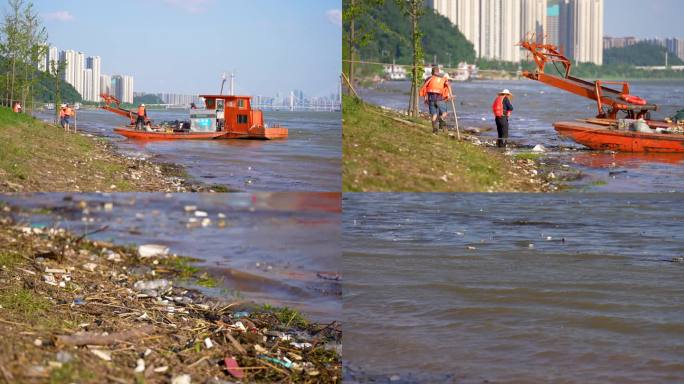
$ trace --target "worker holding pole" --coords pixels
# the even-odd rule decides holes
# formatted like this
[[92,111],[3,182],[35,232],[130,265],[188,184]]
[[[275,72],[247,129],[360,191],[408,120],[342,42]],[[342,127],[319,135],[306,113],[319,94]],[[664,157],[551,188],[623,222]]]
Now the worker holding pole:
[[513,110],[513,107],[511,102],[512,94],[508,89],[504,89],[499,93],[492,106],[492,110],[495,117],[495,121],[497,128],[498,137],[497,142],[497,147],[504,148],[507,146],[507,142],[509,126],[509,118]]
[[446,130],[446,123],[445,119],[447,115],[447,108],[445,102],[452,97],[449,81],[448,74],[442,74],[438,66],[433,66],[430,77],[424,83],[420,90],[420,96],[424,98],[425,102],[428,106],[429,112],[431,116],[432,128],[432,133],[437,134],[440,128]]

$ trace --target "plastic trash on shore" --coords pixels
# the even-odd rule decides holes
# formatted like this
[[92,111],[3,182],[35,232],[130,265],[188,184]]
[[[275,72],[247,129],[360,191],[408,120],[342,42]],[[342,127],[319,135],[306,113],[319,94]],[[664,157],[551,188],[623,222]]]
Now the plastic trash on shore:
[[141,258],[159,257],[163,257],[167,256],[169,252],[169,248],[167,246],[156,244],[147,244],[143,245],[140,245],[138,249],[138,253]]
[[141,291],[148,290],[158,290],[163,291],[171,287],[172,283],[168,280],[164,279],[160,279],[156,280],[143,281],[145,280],[137,281],[134,285],[134,289]]
[[537,152],[540,153],[546,152],[546,148],[541,144],[536,144],[532,149],[533,152]]

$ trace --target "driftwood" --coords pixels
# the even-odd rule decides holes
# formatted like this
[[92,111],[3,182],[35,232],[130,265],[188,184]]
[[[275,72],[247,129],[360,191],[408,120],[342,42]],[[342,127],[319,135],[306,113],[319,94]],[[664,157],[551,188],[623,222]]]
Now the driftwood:
[[145,336],[153,331],[155,327],[148,325],[143,327],[122,332],[114,333],[107,335],[89,332],[77,335],[67,335],[57,336],[57,343],[64,345],[74,346],[95,345],[110,345],[120,342],[124,342],[128,340]]

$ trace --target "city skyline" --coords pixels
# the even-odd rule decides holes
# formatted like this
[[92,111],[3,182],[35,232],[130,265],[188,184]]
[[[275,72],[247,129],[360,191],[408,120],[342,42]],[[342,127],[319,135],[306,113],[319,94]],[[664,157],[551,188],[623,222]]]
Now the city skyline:
[[[341,69],[341,4],[338,0],[286,3],[274,0],[247,2],[207,0],[182,2],[161,0],[150,0],[143,2],[125,0],[104,9],[102,3],[79,0],[68,2],[34,1],[48,31],[50,44],[60,47],[72,47],[107,59],[101,69],[103,73],[128,73],[136,78],[136,88],[188,94],[219,92],[222,73],[237,73],[236,93],[250,94],[271,93],[278,89],[303,89],[311,95],[325,95],[336,89]],[[141,22],[126,22],[135,18]]]
[[473,45],[477,57],[512,62],[520,62],[523,57],[522,49],[516,46],[520,41],[532,38],[538,39],[542,36],[553,39],[571,59],[581,62],[589,62],[601,65],[603,60],[603,0],[559,0],[560,5],[550,4],[548,0],[428,0],[426,4],[458,26],[465,36]]

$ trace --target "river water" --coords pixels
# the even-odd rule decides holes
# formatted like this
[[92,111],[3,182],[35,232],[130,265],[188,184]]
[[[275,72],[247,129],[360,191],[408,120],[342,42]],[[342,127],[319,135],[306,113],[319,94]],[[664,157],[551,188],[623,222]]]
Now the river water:
[[[119,116],[103,110],[80,110],[77,117],[78,128],[95,135],[109,137],[123,154],[138,157],[153,157],[161,161],[182,165],[195,180],[208,184],[218,184],[242,191],[339,191],[341,182],[341,114],[333,112],[264,112],[264,119],[269,124],[277,123],[289,129],[289,139],[263,141],[259,140],[143,141],[126,139],[114,133],[112,129],[128,122]],[[188,110],[149,110],[149,117],[156,122],[188,119]],[[53,120],[53,115],[39,114],[42,119]]]
[[[337,281],[320,278],[335,276],[341,269],[340,228],[340,195],[336,193],[288,193],[174,194],[166,195],[158,193],[76,194],[49,193],[43,194],[0,195],[0,200],[24,208],[27,213],[16,218],[34,225],[57,225],[78,234],[85,233],[107,226],[106,230],[89,237],[121,244],[163,244],[170,247],[172,253],[194,257],[202,260],[199,265],[219,281],[218,288],[202,289],[210,295],[233,299],[244,299],[298,308],[319,321],[339,320],[341,315],[341,289]],[[193,206],[206,213],[211,222],[208,226],[199,225],[203,218],[186,211],[186,207]],[[105,209],[105,203],[114,203],[111,210]],[[82,201],[88,205],[86,211],[79,205]]]
[[[557,121],[572,121],[579,118],[587,118],[596,116],[596,102],[527,79],[503,81],[485,80],[452,84],[456,96],[459,124],[464,127],[493,128],[485,136],[496,137],[496,131],[491,112],[491,106],[497,92],[507,87],[514,95],[513,102],[515,110],[510,121],[510,135],[515,142],[529,146],[541,144],[551,150],[547,155],[584,173],[585,177],[569,184],[574,188],[585,191],[618,192],[684,191],[684,155],[642,154],[621,154],[593,151],[562,151],[560,147],[579,149],[584,147],[558,135],[551,124]],[[630,81],[632,93],[660,106],[660,110],[652,115],[655,119],[673,115],[679,109],[684,108],[684,80],[670,81]],[[361,89],[360,94],[368,102],[401,110],[406,109],[410,82],[386,82],[372,89]]]
[[345,347],[345,365],[352,368],[349,377],[373,378],[379,382],[392,382],[527,383],[684,383],[684,262],[672,262],[673,258],[684,256],[684,196],[677,194],[589,194],[514,194],[345,194],[343,200],[343,248]]

